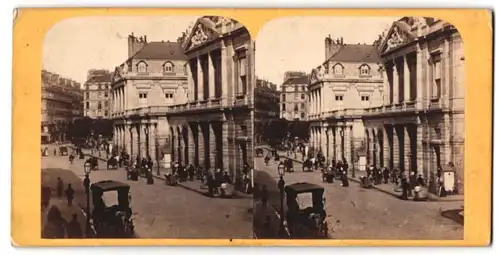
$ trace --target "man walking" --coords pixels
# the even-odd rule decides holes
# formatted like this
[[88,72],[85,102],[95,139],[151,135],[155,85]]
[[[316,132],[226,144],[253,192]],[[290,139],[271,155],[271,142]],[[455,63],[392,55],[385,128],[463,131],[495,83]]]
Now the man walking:
[[72,206],[72,202],[74,197],[74,193],[75,193],[74,189],[73,189],[71,184],[68,184],[66,192],[66,195],[68,206]]

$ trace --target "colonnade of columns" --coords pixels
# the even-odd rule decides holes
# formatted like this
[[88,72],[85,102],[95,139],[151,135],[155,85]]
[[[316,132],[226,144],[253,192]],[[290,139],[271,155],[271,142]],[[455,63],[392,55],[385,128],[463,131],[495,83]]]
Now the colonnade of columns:
[[127,88],[126,86],[122,86],[120,87],[114,88],[111,93],[112,99],[112,113],[117,113],[125,111],[127,108],[127,102],[126,98],[127,92]]
[[367,156],[367,164],[379,167],[386,167],[389,169],[397,168],[407,174],[412,171],[422,175],[424,178],[428,178],[428,171],[424,172],[424,150],[422,140],[423,130],[423,126],[418,124],[399,124],[395,125],[385,125],[382,127],[367,128],[365,131],[365,140]]
[[142,158],[150,156],[155,163],[159,152],[157,136],[157,123],[133,123],[131,124],[119,124],[114,126],[114,137],[113,135],[114,142],[118,147],[120,151],[124,150],[134,159],[138,156]]
[[320,150],[330,163],[332,159],[336,161],[342,160],[345,158],[352,167],[353,140],[352,133],[352,126],[348,125],[343,125],[341,126],[333,126],[311,127],[310,132],[310,147],[314,149],[316,152]]
[[221,47],[208,53],[198,55],[194,58],[189,59],[186,65],[188,76],[188,101],[199,101],[211,99],[227,97],[228,89],[224,84],[228,85],[228,74],[227,61],[234,52],[231,47],[226,47],[222,41],[221,43]]
[[311,91],[310,91],[309,95],[310,109],[309,107],[310,113],[310,115],[315,115],[319,114],[323,112],[323,104],[324,100],[323,99],[323,94],[325,94],[321,92],[321,89],[316,89]]

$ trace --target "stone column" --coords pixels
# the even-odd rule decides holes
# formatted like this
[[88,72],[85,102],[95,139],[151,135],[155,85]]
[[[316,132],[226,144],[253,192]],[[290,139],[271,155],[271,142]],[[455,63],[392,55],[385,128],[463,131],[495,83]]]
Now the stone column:
[[228,51],[224,42],[222,39],[221,44],[221,78],[220,76],[221,82],[221,90],[222,94],[221,97],[225,100],[228,96],[228,90],[227,86],[228,82],[228,69],[227,65],[228,59],[231,63],[232,62],[231,58],[228,55]]
[[193,78],[193,74],[191,68],[191,60],[189,59],[186,64],[186,68],[188,81],[188,101],[192,102],[193,100],[194,102],[194,93],[195,89],[194,88],[195,86]]
[[203,101],[204,90],[203,83],[203,72],[200,58],[198,55],[197,60],[197,79],[198,97],[198,101]]
[[421,123],[417,125],[416,126],[416,152],[417,172],[418,174],[422,174],[423,177],[428,179],[424,173],[424,169],[423,168],[425,163],[424,160],[423,138],[423,124]]
[[142,152],[141,147],[140,145],[143,138],[141,133],[142,133],[140,129],[140,124],[136,124],[135,126],[134,124],[134,130],[135,134],[134,135],[136,138],[134,142],[134,150],[136,151],[136,155],[137,155],[141,156],[143,151]]
[[208,68],[209,86],[209,98],[215,98],[215,77],[214,64],[210,52],[206,55],[208,55]]
[[410,73],[409,64],[408,60],[407,55],[404,55],[403,62],[403,66],[404,84],[404,102],[409,102],[410,100]]
[[329,158],[330,162],[327,163],[330,163],[333,158],[334,160],[335,150],[335,142],[334,131],[332,127],[330,127],[327,129],[328,143],[328,153],[327,157]]
[[157,141],[156,136],[157,138],[156,131],[156,123],[151,123],[149,126],[149,137],[148,135],[149,143],[149,153],[153,161],[156,163],[156,157]]
[[383,86],[384,90],[383,95],[383,105],[389,105],[390,103],[389,97],[390,95],[390,84],[389,84],[387,72],[389,72],[389,68],[388,66],[384,64],[381,68],[383,68],[383,70],[381,76],[381,77],[383,81]]
[[383,127],[382,131],[383,137],[383,158],[384,166],[388,168],[390,167],[390,148],[389,137],[387,133],[387,127]]
[[342,158],[342,147],[341,149],[342,143],[342,138],[340,134],[341,131],[343,127],[339,126],[336,126],[335,131],[335,145],[336,155],[335,157],[336,161],[341,160]]
[[132,124],[129,124],[127,125],[128,129],[128,136],[125,137],[129,137],[128,138],[126,142],[127,149],[127,153],[131,156],[129,157],[133,157],[133,153],[135,153],[134,146],[134,139],[137,139],[133,136],[135,136],[134,127]]
[[349,165],[349,169],[350,168],[354,167],[353,163],[352,154],[352,137],[351,126],[346,126],[345,131],[344,137],[345,143],[344,141],[345,149],[345,157]]
[[367,163],[368,165],[372,165],[374,164],[373,155],[373,150],[372,146],[373,142],[373,136],[371,130],[371,128],[370,128],[366,131],[367,137],[367,141],[366,145],[367,149]]
[[129,102],[128,97],[129,99],[128,93],[129,93],[128,89],[127,84],[125,84],[122,90],[122,107],[121,111],[123,112],[127,110],[128,110],[129,106]]
[[445,165],[449,163],[450,162],[454,163],[456,162],[452,162],[452,158],[451,153],[452,155],[451,144],[451,136],[452,128],[449,114],[445,113],[443,116],[443,122],[444,126],[443,131],[442,129],[443,134],[441,138],[444,142],[441,153],[441,165]]
[[219,139],[219,137],[216,137],[216,132],[214,131],[218,129],[217,125],[219,124],[216,122],[210,122],[212,123],[208,123],[208,127],[207,128],[209,132],[209,138],[210,158],[210,166],[213,168],[215,168],[217,164],[217,146],[216,148],[217,139]]
[[[415,83],[416,89],[416,105],[417,109],[422,109],[423,105],[425,105],[423,101],[424,89],[426,83],[427,85],[426,79],[426,75],[423,73],[425,69],[423,67],[424,63],[426,63],[426,60],[425,55],[427,55],[422,52],[420,45],[417,45],[416,56],[416,85]],[[425,85],[423,86],[419,86],[419,84]]]
[[205,146],[204,131],[202,125],[205,123],[201,122],[199,122],[197,123],[198,135],[198,158],[200,166],[205,167]]
[[408,174],[412,171],[413,171],[411,163],[411,158],[413,155],[411,154],[415,152],[412,152],[410,136],[411,128],[407,126],[404,126],[403,128],[404,142],[403,140],[404,148],[404,153],[405,159],[404,157],[405,172],[406,170]]
[[[449,105],[450,87],[454,86],[453,85],[452,77],[450,75],[450,71],[451,69],[455,69],[452,65],[451,58],[452,48],[450,47],[451,41],[450,43],[450,38],[446,37],[444,41],[444,46],[442,58],[441,75],[442,79],[441,88],[441,97],[442,99],[440,100],[443,106],[443,107],[447,108]],[[447,165],[448,161],[446,161]]]
[[399,69],[397,65],[398,64],[396,60],[394,60],[393,63],[393,100],[393,104],[395,104],[399,103],[399,76],[398,69]]
[[321,148],[322,152],[325,156],[326,157],[328,143],[327,145],[327,128],[328,128],[326,124],[324,126],[320,128],[321,132]]
[[195,146],[196,148],[193,132],[192,127],[192,123],[188,122],[187,128],[188,142],[187,147],[188,145],[188,157],[189,161],[194,167],[196,162],[195,157]]
[[[223,123],[222,121],[222,147],[223,167],[224,171],[231,171],[230,166],[230,159],[233,158],[231,154],[232,150],[230,148],[229,139],[229,137],[231,137],[230,139],[234,139],[234,136],[231,135],[230,128],[228,121],[224,121]],[[232,140],[231,140],[231,141],[235,142]]]
[[394,168],[398,168],[401,172],[402,169],[400,169],[400,151],[401,145],[398,138],[398,130],[397,126],[394,125],[393,128],[393,160]]

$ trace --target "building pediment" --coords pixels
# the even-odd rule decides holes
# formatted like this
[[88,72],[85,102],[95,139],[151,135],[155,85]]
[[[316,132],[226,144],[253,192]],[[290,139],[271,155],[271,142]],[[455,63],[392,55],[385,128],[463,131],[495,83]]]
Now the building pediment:
[[124,72],[122,68],[120,67],[116,67],[115,70],[113,77],[113,81],[117,81],[123,78]]
[[382,44],[381,50],[381,54],[383,54],[393,50],[409,43],[413,41],[417,37],[410,31],[410,27],[405,23],[397,21],[394,22]]
[[189,33],[189,35],[184,42],[184,50],[187,51],[197,48],[220,37],[215,28],[215,23],[211,20],[207,18],[199,18],[194,25]]

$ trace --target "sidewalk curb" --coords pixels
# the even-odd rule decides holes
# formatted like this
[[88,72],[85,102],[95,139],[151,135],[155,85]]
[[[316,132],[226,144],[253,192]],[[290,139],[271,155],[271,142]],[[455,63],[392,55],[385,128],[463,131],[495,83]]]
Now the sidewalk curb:
[[[204,196],[207,196],[208,198],[207,193],[206,193],[197,189],[193,188],[183,184],[180,182],[178,182],[176,186],[178,186],[187,190],[189,190]],[[232,197],[238,199],[253,198],[253,195],[251,194],[243,194],[239,191],[235,191],[236,195],[236,197]],[[159,179],[165,181],[165,178],[161,176],[155,175],[153,175],[154,178]],[[216,198],[218,198],[217,196]]]
[[[429,197],[427,201],[428,202],[454,202],[465,201],[463,200],[465,199],[461,198],[441,199],[437,196],[433,194],[429,193]],[[386,190],[380,188],[374,185],[372,188],[380,192],[390,195],[399,199],[398,195]],[[285,156],[280,156],[291,160],[300,164],[301,164],[304,163],[299,160]],[[358,179],[350,177],[347,178],[352,181],[361,184],[361,183]],[[268,151],[272,151],[267,147],[263,146],[264,149]]]

